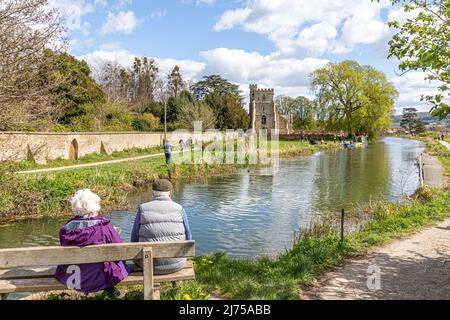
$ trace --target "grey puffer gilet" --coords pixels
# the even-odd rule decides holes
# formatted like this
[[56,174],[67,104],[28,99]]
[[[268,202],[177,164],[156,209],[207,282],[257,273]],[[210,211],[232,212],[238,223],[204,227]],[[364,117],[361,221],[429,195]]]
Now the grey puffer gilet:
[[[153,201],[140,206],[141,217],[139,233],[139,242],[159,242],[182,241],[186,240],[185,229],[183,219],[183,210],[182,206],[174,202],[169,197],[156,197]],[[168,259],[154,259],[154,273],[160,275],[176,272],[184,268],[186,264],[186,259],[166,258]]]

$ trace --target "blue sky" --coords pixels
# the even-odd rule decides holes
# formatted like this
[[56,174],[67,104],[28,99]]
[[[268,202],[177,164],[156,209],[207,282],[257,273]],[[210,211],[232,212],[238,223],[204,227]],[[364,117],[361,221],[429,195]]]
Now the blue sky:
[[168,72],[175,64],[179,64],[186,80],[195,81],[207,74],[217,73],[240,85],[245,93],[250,83],[256,83],[263,87],[274,87],[277,94],[312,96],[309,87],[309,73],[330,61],[340,61],[353,58],[362,64],[370,64],[384,72],[397,88],[401,95],[395,107],[400,111],[404,106],[414,106],[422,110],[428,109],[420,100],[420,95],[434,92],[434,86],[423,80],[425,74],[413,72],[401,77],[397,75],[398,61],[387,59],[388,42],[394,31],[387,27],[387,21],[394,19],[404,20],[407,16],[398,8],[393,8],[387,0],[374,3],[369,0],[250,0],[52,0],[53,4],[64,11],[67,17],[69,48],[70,53],[87,61],[94,70],[103,62],[113,60],[124,65],[130,64],[134,56],[147,56],[155,58],[163,74]]

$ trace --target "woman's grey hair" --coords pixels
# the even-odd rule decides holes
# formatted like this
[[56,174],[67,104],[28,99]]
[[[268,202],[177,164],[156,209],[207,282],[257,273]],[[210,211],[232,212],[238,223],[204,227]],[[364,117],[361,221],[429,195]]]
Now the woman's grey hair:
[[84,218],[92,218],[97,216],[101,209],[101,205],[100,204],[101,200],[99,196],[88,189],[84,189],[77,192],[71,200],[72,210],[75,216],[80,216]]

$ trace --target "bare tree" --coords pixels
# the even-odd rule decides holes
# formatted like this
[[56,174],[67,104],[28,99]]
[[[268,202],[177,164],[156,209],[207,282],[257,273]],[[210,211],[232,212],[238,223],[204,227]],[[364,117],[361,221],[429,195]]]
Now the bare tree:
[[65,31],[60,13],[55,9],[51,9],[47,0],[0,0],[0,114],[6,114],[10,116],[0,117],[0,121],[5,121],[9,118],[14,118],[14,112],[17,111],[18,115],[22,113],[37,115],[50,115],[52,103],[48,103],[51,88],[57,86],[56,82],[49,83],[42,79],[42,70],[48,70],[52,64],[49,60],[54,59],[54,55],[45,54],[47,50],[59,51],[65,49],[66,43],[64,36]]

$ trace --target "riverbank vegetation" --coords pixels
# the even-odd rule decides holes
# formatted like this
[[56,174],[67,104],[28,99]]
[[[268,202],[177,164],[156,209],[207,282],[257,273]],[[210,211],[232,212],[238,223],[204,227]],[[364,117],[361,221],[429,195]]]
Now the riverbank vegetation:
[[[5,164],[0,167],[0,222],[17,219],[64,215],[69,212],[69,198],[79,189],[89,188],[100,195],[105,210],[110,209],[126,209],[129,205],[129,196],[140,189],[149,187],[155,178],[168,178],[175,182],[179,179],[188,179],[203,178],[218,175],[225,175],[234,173],[241,169],[253,167],[245,164],[223,164],[173,165],[169,168],[165,165],[164,156],[158,156],[150,158],[129,162],[93,167],[39,174],[21,175],[14,173],[10,166],[16,164]],[[339,144],[330,141],[323,145],[311,146],[307,141],[280,141],[279,148],[281,157],[287,157],[310,154],[319,151],[331,150],[340,148]],[[132,150],[116,154],[117,158],[134,154],[144,155],[139,151]],[[98,159],[99,155],[91,155],[85,159],[87,163],[94,159]],[[29,169],[32,164],[22,163],[20,167]],[[150,149],[151,154],[162,152],[164,150]],[[59,164],[66,161],[60,160]]]

